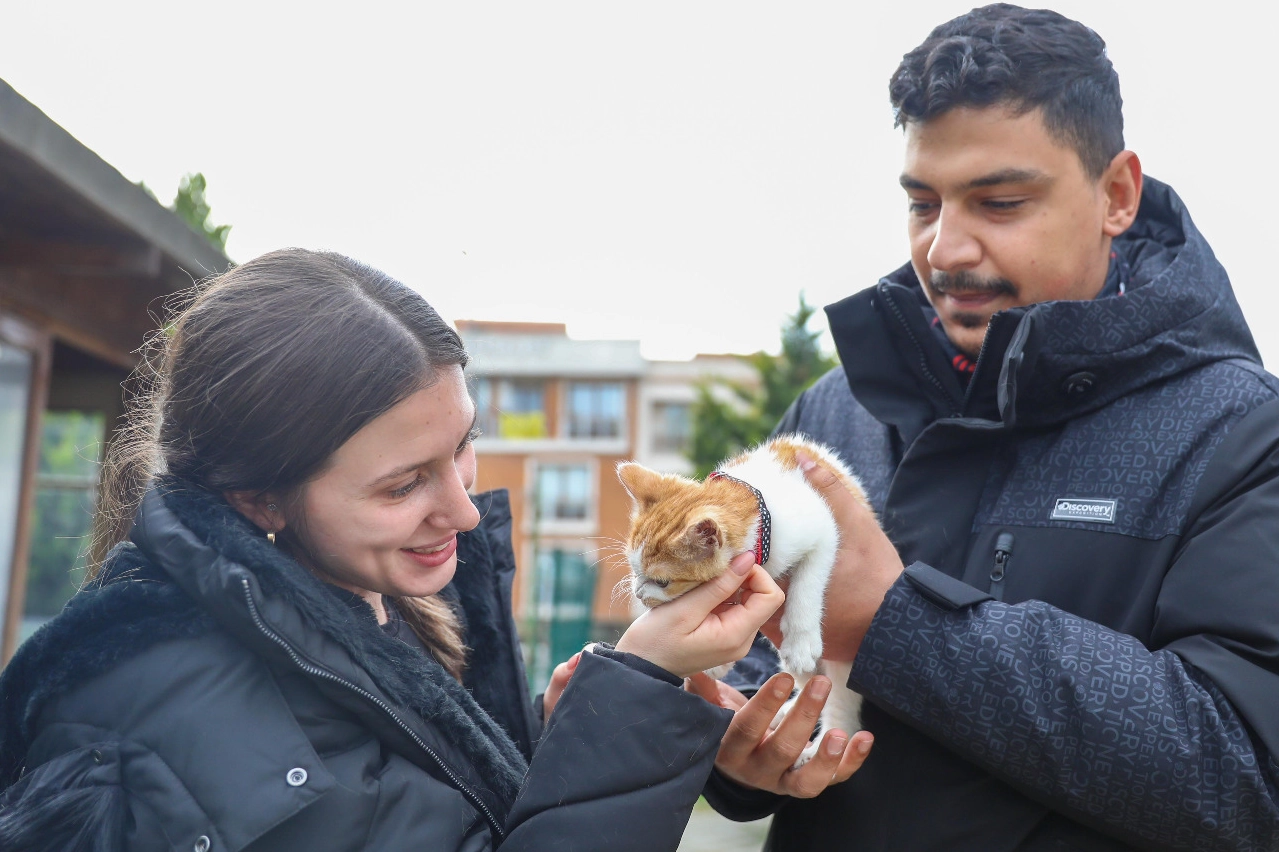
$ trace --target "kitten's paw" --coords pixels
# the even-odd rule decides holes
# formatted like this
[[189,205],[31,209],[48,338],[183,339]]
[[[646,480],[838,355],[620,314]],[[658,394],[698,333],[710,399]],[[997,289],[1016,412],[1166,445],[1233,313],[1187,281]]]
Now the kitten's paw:
[[779,652],[780,661],[783,669],[793,674],[809,674],[817,670],[818,664],[821,658],[822,648],[820,634],[814,639],[798,638],[793,641],[788,638],[784,640]]
[[727,673],[732,670],[734,664],[730,662],[730,664],[719,666],[704,670],[704,674],[716,680],[722,680]]
[[821,740],[819,731],[814,740],[809,743],[803,750],[793,765],[792,769],[800,769],[815,756],[819,747]]

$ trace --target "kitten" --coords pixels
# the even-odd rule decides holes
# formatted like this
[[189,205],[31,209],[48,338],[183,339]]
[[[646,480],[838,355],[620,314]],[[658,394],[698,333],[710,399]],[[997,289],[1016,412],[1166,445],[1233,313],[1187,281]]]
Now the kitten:
[[[804,477],[794,456],[801,450],[820,465],[834,472],[860,502],[870,507],[859,482],[831,450],[797,435],[781,435],[728,461],[703,482],[655,472],[634,463],[620,463],[617,474],[635,503],[626,553],[631,570],[632,593],[649,608],[675,598],[726,570],[731,559],[742,552],[755,552],[757,561],[773,578],[790,578],[781,626],[782,642],[778,651],[783,669],[794,676],[798,690],[817,672],[832,678],[833,690],[822,712],[819,731],[795,765],[800,766],[812,757],[820,740],[820,731],[839,728],[850,734],[860,729],[861,696],[845,687],[852,664],[822,659],[821,624],[825,590],[838,548],[838,529],[827,503]],[[779,713],[775,725],[792,706],[794,698]],[[718,678],[731,666],[710,673]]]

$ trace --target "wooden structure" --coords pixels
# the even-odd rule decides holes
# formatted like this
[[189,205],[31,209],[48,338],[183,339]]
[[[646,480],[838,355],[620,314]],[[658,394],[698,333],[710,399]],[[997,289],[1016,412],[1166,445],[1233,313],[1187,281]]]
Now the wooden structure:
[[136,352],[155,323],[165,297],[229,266],[228,258],[142,189],[132,183],[0,80],[0,628],[0,660],[7,660],[16,646],[17,628],[23,611],[30,518],[43,412],[70,409],[101,412],[110,425],[123,411],[122,383],[136,364]]

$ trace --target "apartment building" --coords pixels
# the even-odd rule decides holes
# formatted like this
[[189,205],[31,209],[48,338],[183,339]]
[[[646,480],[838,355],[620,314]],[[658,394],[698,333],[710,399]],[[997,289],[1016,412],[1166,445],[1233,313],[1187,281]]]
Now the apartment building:
[[662,471],[687,473],[691,468],[683,454],[691,433],[690,413],[698,382],[714,374],[739,381],[754,381],[754,369],[735,356],[700,356],[688,362],[646,361],[637,341],[571,340],[562,324],[462,321],[456,325],[473,359],[467,370],[483,436],[476,443],[479,467],[476,489],[506,488],[510,491],[518,568],[513,603],[528,653],[530,678],[535,689],[544,685],[554,665],[591,640],[615,638],[636,614],[629,596],[618,588],[629,572],[621,552],[630,513],[631,501],[614,474],[618,462],[633,459]]

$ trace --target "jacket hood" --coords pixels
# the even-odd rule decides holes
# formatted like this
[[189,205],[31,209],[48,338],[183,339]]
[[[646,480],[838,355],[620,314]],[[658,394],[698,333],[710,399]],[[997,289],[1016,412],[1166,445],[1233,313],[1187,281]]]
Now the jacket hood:
[[927,300],[909,263],[871,288],[826,308],[846,376],[857,399],[881,420],[899,426],[910,436],[935,418],[961,416],[1000,420],[1006,425],[1047,426],[1096,410],[1139,388],[1217,361],[1236,358],[1260,367],[1260,357],[1225,272],[1174,190],[1147,176],[1137,220],[1112,246],[1127,259],[1132,277],[1125,295],[1082,301],[1045,302],[1001,311],[992,319],[976,371],[965,391],[947,362],[922,313]]
[[[144,499],[130,542],[113,549],[100,578],[77,594],[60,615],[26,642],[0,676],[0,788],[17,779],[43,707],[82,683],[166,639],[191,636],[220,627],[253,648],[267,643],[245,601],[246,588],[289,641],[312,652],[319,636],[324,647],[338,649],[318,661],[425,720],[472,765],[463,777],[497,814],[505,815],[514,800],[527,762],[509,733],[478,705],[472,694],[433,660],[382,633],[370,607],[322,581],[274,546],[220,497],[176,480],[154,486]],[[480,576],[469,561],[467,577],[455,592],[463,605],[469,640],[477,636],[482,647],[472,646],[474,659],[504,653],[491,623],[493,603],[474,599],[500,580]],[[510,524],[505,492],[475,497],[485,521],[474,531],[459,536],[459,553],[486,551],[489,527]],[[504,714],[520,739],[529,738],[522,707]],[[514,685],[483,682],[477,691],[493,697]]]

